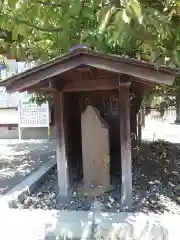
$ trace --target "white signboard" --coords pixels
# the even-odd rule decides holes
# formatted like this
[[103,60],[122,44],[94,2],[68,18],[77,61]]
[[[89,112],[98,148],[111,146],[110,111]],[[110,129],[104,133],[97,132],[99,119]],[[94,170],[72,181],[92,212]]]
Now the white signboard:
[[39,106],[36,104],[26,102],[22,102],[20,101],[19,105],[20,121],[19,126],[20,128],[39,127],[48,127],[49,129],[49,109],[48,104],[44,104],[40,106]]

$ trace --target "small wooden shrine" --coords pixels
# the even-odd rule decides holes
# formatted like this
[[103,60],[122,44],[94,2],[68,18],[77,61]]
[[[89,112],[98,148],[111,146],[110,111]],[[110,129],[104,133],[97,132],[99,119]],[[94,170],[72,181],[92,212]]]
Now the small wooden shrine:
[[[132,204],[132,175],[131,144],[131,133],[136,134],[136,116],[141,104],[144,95],[150,91],[155,84],[163,84],[172,85],[175,76],[180,73],[177,69],[163,68],[156,69],[154,65],[146,62],[128,58],[91,51],[86,47],[80,47],[72,49],[66,54],[41,65],[7,79],[0,84],[6,86],[7,92],[11,93],[17,91],[39,92],[52,95],[54,100],[54,104],[56,131],[56,142],[57,162],[58,176],[59,196],[63,197],[67,197],[71,181],[71,170],[77,166],[84,164],[84,173],[92,168],[88,167],[85,169],[86,159],[82,159],[82,155],[88,158],[88,165],[92,161],[99,169],[98,174],[110,174],[114,161],[118,159],[119,164],[115,166],[115,169],[119,168],[121,174],[119,174],[119,183],[121,186],[121,199],[122,207],[126,206],[131,208]],[[96,110],[102,119],[106,122],[108,126],[105,131],[105,136],[109,135],[109,145],[105,142],[101,143],[98,134],[88,134],[85,130],[90,128],[82,126],[82,115],[89,105],[93,108],[87,111],[91,114],[96,114]],[[100,154],[100,151],[95,151],[101,146],[105,149],[109,148],[110,170],[103,171],[103,157],[100,156],[98,165],[93,159],[95,153]],[[82,154],[82,145],[84,149],[86,140],[92,143],[92,147],[87,155],[87,151]],[[96,121],[96,115],[93,116],[96,127],[101,125]],[[104,181],[109,181],[110,177],[104,175]],[[99,132],[102,137],[104,132],[98,130],[93,133]],[[88,136],[92,137],[96,135],[96,138],[87,140]],[[83,137],[86,137],[82,144],[82,129],[83,129]],[[97,176],[97,174],[89,174],[92,178]],[[85,124],[89,121],[84,117]],[[90,124],[92,130],[93,124]]]

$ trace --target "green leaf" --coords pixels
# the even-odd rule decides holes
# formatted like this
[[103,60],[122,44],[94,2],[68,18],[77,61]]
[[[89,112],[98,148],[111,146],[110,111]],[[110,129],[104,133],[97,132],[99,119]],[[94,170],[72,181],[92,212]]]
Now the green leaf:
[[8,0],[8,3],[11,8],[15,8],[16,4],[20,1],[18,0]]
[[102,33],[106,28],[113,14],[115,13],[116,9],[114,6],[110,8],[108,7],[107,9],[107,6],[104,10],[103,8],[102,10],[104,14],[104,16],[102,16],[102,19],[99,27],[99,31]]
[[103,20],[105,15],[109,9],[109,7],[107,6],[103,6],[105,7],[102,7],[98,13],[97,18],[97,20],[100,24]]
[[125,8],[122,13],[122,17],[125,23],[130,23],[131,19],[127,14]]
[[123,30],[125,25],[125,24],[122,17],[122,11],[118,11],[115,16],[114,25],[114,30],[113,39],[116,39],[114,40],[118,39],[118,38]]
[[[82,8],[83,8],[83,12],[85,10],[83,6],[80,4],[75,4],[75,3],[71,5],[69,9],[69,12],[71,16],[78,16]],[[80,15],[79,17],[81,17]]]
[[19,34],[24,35],[22,36],[27,36],[27,32],[28,30],[27,26],[23,24],[20,24],[18,28],[19,32]]
[[18,32],[19,34],[18,29],[18,28],[19,27],[15,26],[12,31],[12,38],[13,40],[17,40],[18,38]]
[[82,32],[84,33],[81,34],[80,42],[82,43],[84,40],[85,39],[88,37],[89,33],[89,32],[90,31],[86,30]]
[[131,4],[130,2],[131,6],[131,7],[135,15],[140,23],[141,23],[142,19],[141,7],[138,1],[136,0],[131,0]]

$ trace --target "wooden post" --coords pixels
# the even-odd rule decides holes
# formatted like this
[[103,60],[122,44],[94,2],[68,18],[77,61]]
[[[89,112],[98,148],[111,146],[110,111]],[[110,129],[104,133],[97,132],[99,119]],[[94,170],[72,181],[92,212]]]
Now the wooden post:
[[131,146],[130,125],[130,106],[129,93],[129,89],[130,83],[121,83],[119,87],[119,102],[120,122],[120,140],[121,160],[121,174],[122,178],[121,187],[121,203],[122,209],[127,208],[129,209],[127,210],[131,210],[132,206],[132,169],[131,150]]
[[142,120],[141,109],[140,109],[137,115],[137,142],[140,147],[142,135]]
[[57,164],[58,180],[58,184],[59,192],[58,196],[60,201],[61,201],[61,199],[68,197],[69,179],[67,161],[66,152],[65,139],[64,124],[64,120],[63,113],[64,115],[63,106],[63,96],[62,92],[54,92],[54,112],[55,116],[56,134],[56,152]]

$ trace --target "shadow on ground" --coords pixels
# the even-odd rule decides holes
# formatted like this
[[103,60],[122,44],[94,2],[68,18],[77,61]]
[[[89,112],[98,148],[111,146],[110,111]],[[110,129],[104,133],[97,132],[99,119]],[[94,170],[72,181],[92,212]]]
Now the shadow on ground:
[[19,141],[15,140],[7,141],[3,140],[1,144],[0,151],[0,194],[4,194],[12,188],[23,180],[33,171],[46,161],[51,160],[49,159],[55,158],[55,140],[50,141],[42,140],[37,140],[31,141],[33,140]]
[[180,145],[167,142],[161,140],[149,143],[147,142],[142,143],[141,147],[133,150],[133,182],[135,202],[139,209],[145,212],[152,211],[156,213],[172,212],[180,214],[180,174]]
[[169,235],[168,230],[162,223],[155,218],[153,219],[147,216],[142,214],[124,213],[102,213],[90,212],[85,215],[86,218],[80,215],[84,212],[80,212],[79,217],[82,217],[82,219],[77,218],[78,211],[76,215],[76,219],[73,219],[73,215],[70,211],[71,221],[63,218],[64,222],[62,222],[62,216],[60,212],[57,212],[54,216],[56,220],[55,220],[54,224],[49,224],[51,223],[45,225],[45,235],[44,240],[67,239],[77,240],[78,239],[107,239],[111,240],[120,239],[137,239],[141,240],[148,239],[152,239],[167,240]]

